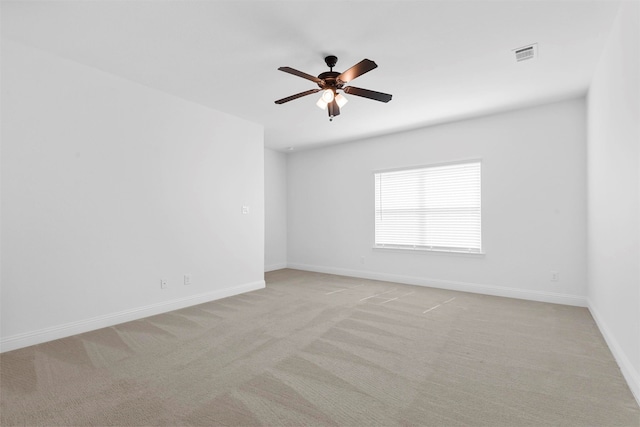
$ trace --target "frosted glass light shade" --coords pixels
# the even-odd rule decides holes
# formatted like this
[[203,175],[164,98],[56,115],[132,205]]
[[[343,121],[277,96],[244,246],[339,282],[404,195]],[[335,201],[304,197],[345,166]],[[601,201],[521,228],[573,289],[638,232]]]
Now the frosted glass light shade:
[[322,95],[322,99],[328,104],[328,103],[332,102],[335,96],[334,91],[330,89],[328,89],[324,91]]
[[345,97],[341,94],[337,94],[335,98],[336,102],[341,109],[348,101],[346,97]]
[[321,97],[317,102],[316,105],[320,108],[324,110],[326,110],[328,105],[328,103],[324,101],[325,100]]

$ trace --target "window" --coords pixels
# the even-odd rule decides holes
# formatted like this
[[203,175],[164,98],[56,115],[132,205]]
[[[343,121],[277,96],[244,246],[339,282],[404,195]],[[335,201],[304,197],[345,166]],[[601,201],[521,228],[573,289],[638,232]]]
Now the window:
[[433,250],[475,253],[481,253],[481,162],[468,162],[375,173],[375,248],[395,248]]

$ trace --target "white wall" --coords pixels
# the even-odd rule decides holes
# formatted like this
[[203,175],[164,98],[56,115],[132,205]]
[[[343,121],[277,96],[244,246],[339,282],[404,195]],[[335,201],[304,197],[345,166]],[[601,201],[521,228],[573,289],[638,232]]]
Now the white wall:
[[265,194],[265,255],[264,268],[265,272],[285,268],[287,264],[287,178],[286,171],[287,157],[284,153],[265,148],[264,152]]
[[588,266],[588,292],[589,306],[637,399],[640,403],[640,126],[640,68],[639,64],[640,40],[640,8],[638,2],[626,2],[622,6],[595,74],[588,95]]
[[[128,81],[6,40],[2,44],[2,273],[1,332],[3,351],[264,286],[263,275],[264,249],[263,130],[262,126],[194,104]],[[184,273],[192,274],[192,285],[183,286]],[[160,278],[168,279],[169,289],[160,290]],[[250,206],[250,214],[241,214],[242,205]]]
[[[585,103],[583,98],[543,106],[318,149],[288,155],[289,210],[288,265],[294,268],[373,278],[569,304],[586,305],[586,190]],[[373,250],[374,218],[373,171],[476,158],[482,159],[483,199],[483,237],[485,256]],[[551,282],[551,271],[559,271],[561,281]]]

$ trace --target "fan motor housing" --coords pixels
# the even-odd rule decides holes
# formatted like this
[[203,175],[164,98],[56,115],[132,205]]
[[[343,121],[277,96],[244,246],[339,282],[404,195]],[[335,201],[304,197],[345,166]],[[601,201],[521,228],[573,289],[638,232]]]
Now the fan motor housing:
[[324,82],[317,84],[320,88],[324,89],[328,88],[339,89],[343,86],[343,83],[338,80],[338,76],[342,73],[333,71],[329,71],[318,74],[318,78]]

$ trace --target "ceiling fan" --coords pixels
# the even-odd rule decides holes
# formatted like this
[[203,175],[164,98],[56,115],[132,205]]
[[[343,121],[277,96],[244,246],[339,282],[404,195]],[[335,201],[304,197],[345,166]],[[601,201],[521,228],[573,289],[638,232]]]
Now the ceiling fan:
[[319,88],[309,90],[275,101],[276,104],[282,104],[323,90],[321,98],[317,102],[318,107],[328,110],[329,120],[332,121],[334,117],[340,115],[340,109],[347,101],[345,97],[337,91],[341,90],[345,93],[387,103],[392,99],[392,95],[352,86],[343,86],[354,79],[376,68],[377,64],[369,59],[365,59],[350,68],[346,71],[341,73],[333,71],[338,59],[335,55],[325,56],[325,61],[330,70],[322,73],[316,77],[289,67],[281,67],[277,69],[312,81],[317,84]]

